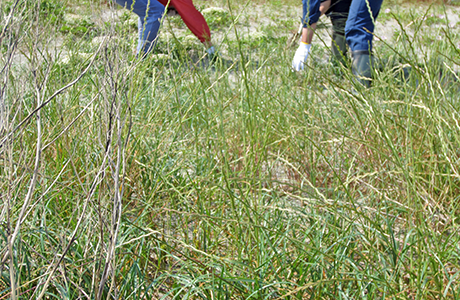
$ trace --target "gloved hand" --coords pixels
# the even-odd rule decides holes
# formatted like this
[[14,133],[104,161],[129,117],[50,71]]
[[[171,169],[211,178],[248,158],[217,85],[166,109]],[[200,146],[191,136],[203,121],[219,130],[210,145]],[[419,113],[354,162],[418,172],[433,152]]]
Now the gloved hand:
[[298,49],[297,49],[292,62],[292,67],[295,71],[299,71],[304,69],[304,64],[305,64],[309,54],[311,50],[311,44],[306,44],[302,42],[301,42]]

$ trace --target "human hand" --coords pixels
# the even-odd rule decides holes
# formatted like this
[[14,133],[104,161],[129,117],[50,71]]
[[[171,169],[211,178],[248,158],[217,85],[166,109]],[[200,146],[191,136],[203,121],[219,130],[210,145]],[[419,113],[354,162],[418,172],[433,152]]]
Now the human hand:
[[306,44],[302,42],[301,42],[294,56],[292,63],[292,68],[296,71],[300,71],[304,69],[304,64],[305,64],[311,49],[311,44]]

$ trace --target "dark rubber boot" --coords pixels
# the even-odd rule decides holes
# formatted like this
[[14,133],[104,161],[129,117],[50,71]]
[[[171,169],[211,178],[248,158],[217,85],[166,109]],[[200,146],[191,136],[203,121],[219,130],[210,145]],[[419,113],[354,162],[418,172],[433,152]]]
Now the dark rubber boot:
[[345,31],[346,17],[331,17],[332,27],[332,39],[331,43],[332,59],[333,61],[338,62],[344,64],[346,63],[347,48],[347,44],[345,36]]
[[357,81],[364,85],[366,87],[370,87],[372,79],[372,70],[374,66],[373,58],[369,51],[365,50],[352,51],[352,71]]
[[344,35],[336,32],[333,32],[332,37],[331,47],[332,55],[334,60],[345,65],[346,59],[347,49],[347,45],[346,40]]

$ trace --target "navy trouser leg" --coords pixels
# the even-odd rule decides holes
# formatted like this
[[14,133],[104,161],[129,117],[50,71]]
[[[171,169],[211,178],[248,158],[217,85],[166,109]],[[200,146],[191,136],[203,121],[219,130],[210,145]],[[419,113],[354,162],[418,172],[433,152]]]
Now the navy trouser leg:
[[138,26],[139,30],[139,40],[137,48],[138,53],[142,51],[146,53],[153,47],[156,38],[159,30],[160,25],[160,21],[163,15],[165,8],[161,3],[156,0],[115,0],[116,3],[135,13],[139,18]]
[[319,10],[321,2],[320,0],[302,0],[303,6],[303,15],[302,19],[303,27],[306,28],[310,25],[314,23],[317,23],[321,15],[320,11]]
[[372,42],[375,22],[381,7],[383,0],[353,0],[351,4],[347,22],[346,24],[345,31],[346,39],[351,51],[372,51]]

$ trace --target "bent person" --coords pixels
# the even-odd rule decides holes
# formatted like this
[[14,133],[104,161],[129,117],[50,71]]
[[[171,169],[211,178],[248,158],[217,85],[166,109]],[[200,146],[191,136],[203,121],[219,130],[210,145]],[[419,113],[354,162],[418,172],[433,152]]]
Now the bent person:
[[210,30],[202,14],[196,9],[191,0],[113,0],[119,5],[134,12],[139,18],[138,24],[139,36],[137,50],[137,54],[145,55],[154,47],[158,34],[159,29],[161,24],[161,20],[165,11],[165,5],[172,9],[180,15],[184,22],[188,27],[200,40],[207,47],[206,51],[213,59],[216,53],[211,41],[211,35]]
[[[383,0],[353,0],[347,3],[346,0],[336,0],[331,8],[330,18],[333,23],[333,42],[332,49],[334,56],[341,55],[343,58],[346,51],[346,46],[343,39],[343,31],[345,34],[345,38],[352,54],[352,70],[357,80],[366,86],[370,86],[373,65],[372,60],[372,44],[375,22],[381,7]],[[320,0],[303,0],[303,16],[302,20],[303,24],[302,39],[294,57],[292,64],[293,69],[297,71],[303,70],[305,64],[311,49],[311,39],[308,34],[312,36],[319,18],[324,12],[330,4],[325,1],[322,4]],[[345,23],[346,9],[349,6],[348,18]],[[334,9],[337,10],[334,14]]]

